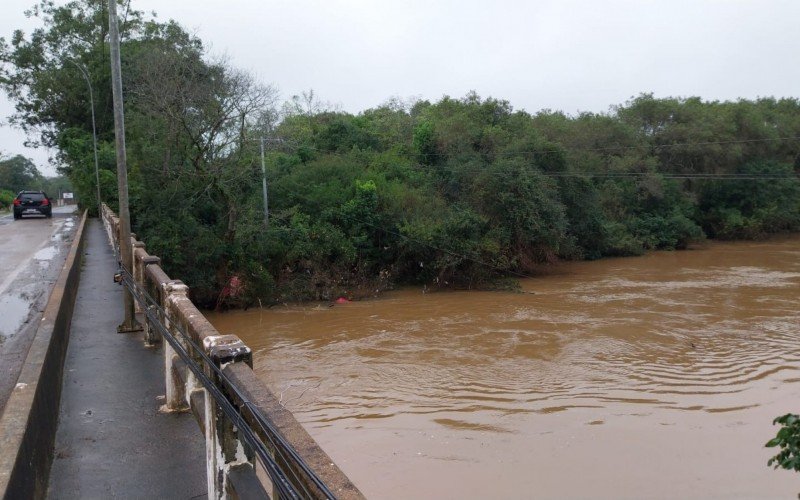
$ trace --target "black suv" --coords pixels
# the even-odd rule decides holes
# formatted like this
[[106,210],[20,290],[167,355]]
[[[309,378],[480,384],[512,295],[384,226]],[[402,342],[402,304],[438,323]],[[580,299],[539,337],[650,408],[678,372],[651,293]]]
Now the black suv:
[[21,191],[13,201],[13,211],[14,219],[20,219],[23,214],[36,213],[42,214],[48,218],[52,217],[52,205],[48,196],[42,191]]

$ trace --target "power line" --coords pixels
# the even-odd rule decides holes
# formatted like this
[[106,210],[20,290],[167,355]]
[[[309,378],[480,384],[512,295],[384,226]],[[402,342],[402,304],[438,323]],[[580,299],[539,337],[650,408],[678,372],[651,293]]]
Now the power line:
[[[528,279],[534,279],[536,276],[520,272],[513,269],[499,266],[488,262],[482,259],[447,249],[393,230],[384,225],[380,225],[361,219],[353,217],[354,221],[370,227],[381,232],[401,238],[405,240],[454,257],[480,265],[501,274],[512,275],[519,278]],[[771,179],[798,179],[795,177],[771,177],[755,176],[745,177],[739,176],[734,179],[739,180],[754,179],[758,180]],[[703,177],[693,176],[675,177],[671,177],[674,178],[706,179],[715,177],[707,176]],[[639,178],[646,174],[637,174],[630,177]],[[279,218],[275,214],[270,214],[270,218],[275,219]],[[720,178],[732,178],[724,174],[720,174]]]
[[[537,170],[528,171],[542,177],[561,178],[593,178],[616,179],[642,179],[651,176],[656,176],[666,179],[728,180],[795,180],[799,178],[794,174],[752,173],[711,173],[707,172],[693,173],[674,173],[653,171],[647,172],[551,172]],[[461,173],[478,174],[485,174],[500,177],[514,177],[514,175],[504,172],[494,172],[489,169],[472,168],[460,170]],[[451,173],[456,170],[451,168]]]
[[[698,173],[634,172],[552,172],[538,171],[538,175],[549,177],[578,178],[602,178],[606,179],[617,178],[638,178],[653,175],[658,175],[666,179],[731,180],[784,180],[797,179],[795,175],[767,174],[723,174],[702,172]],[[701,145],[722,145],[800,140],[800,136],[791,136],[787,137],[696,142],[675,143],[651,146],[657,148],[662,148]],[[535,155],[579,151],[605,151],[639,149],[651,147],[646,145],[591,148],[545,149],[533,151],[507,151],[494,156]],[[291,146],[296,148],[303,147],[321,154],[340,157],[350,156],[350,153],[333,151],[329,152],[320,150],[314,146],[302,146],[295,142],[277,137],[269,140],[270,142]],[[251,175],[246,167],[241,169],[239,173],[226,179],[219,176],[218,183],[231,184]],[[496,175],[504,175],[499,172],[489,172],[485,169],[475,169],[460,170],[465,173],[476,173]],[[208,185],[189,198],[194,199],[208,190]],[[432,153],[427,156],[453,156],[449,153]],[[380,154],[380,151],[364,151],[364,153],[370,153]]]
[[[788,137],[725,140],[715,141],[685,142],[681,142],[662,144],[651,144],[647,143],[636,145],[626,146],[584,147],[571,147],[564,145],[560,148],[546,148],[535,150],[506,151],[499,153],[491,153],[496,156],[507,156],[531,154],[534,155],[564,153],[577,152],[575,151],[593,152],[621,151],[639,149],[659,149],[692,146],[726,145],[794,141],[800,141],[800,136],[786,136]],[[423,156],[432,156],[436,157],[449,156],[456,156],[458,152],[433,152],[429,153],[419,153]],[[313,151],[325,154],[334,155],[345,155],[350,154],[336,151],[329,152],[320,150],[314,146],[303,146]],[[472,153],[477,153],[478,151],[471,150]]]
[[[752,173],[721,173],[707,172],[685,173],[663,172],[549,172],[539,170],[536,174],[548,177],[581,178],[634,178],[652,175],[658,175],[666,179],[731,180],[786,180],[797,179],[796,175],[792,174]],[[791,136],[787,137],[733,140],[675,143],[658,145],[621,146],[617,147],[547,149],[531,151],[506,151],[499,153],[493,153],[493,156],[507,157],[512,156],[532,155],[536,156],[559,153],[611,151],[653,148],[657,149],[690,146],[727,145],[760,143],[786,141],[800,141],[800,136]],[[352,153],[334,151],[330,152],[322,151],[314,146],[305,146],[306,148],[321,154],[339,157],[348,157]],[[476,173],[496,175],[505,175],[500,172],[491,172],[481,168],[461,169],[461,173]],[[436,152],[424,156],[449,157],[457,157],[459,153],[446,153]],[[380,154],[382,151],[371,151],[367,150],[362,153]],[[481,152],[472,150],[468,152],[479,154]],[[430,166],[418,164],[417,167],[423,167]],[[453,167],[443,167],[453,171]]]

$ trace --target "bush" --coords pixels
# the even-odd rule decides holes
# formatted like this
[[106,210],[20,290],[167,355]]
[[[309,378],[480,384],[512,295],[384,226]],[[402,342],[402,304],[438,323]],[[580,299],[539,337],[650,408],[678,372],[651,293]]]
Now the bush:
[[646,249],[665,249],[669,250],[686,248],[690,242],[700,239],[704,236],[701,228],[676,208],[667,216],[647,214],[633,223],[633,232],[642,242]]
[[15,195],[14,193],[8,190],[0,190],[0,209],[4,210],[9,208],[13,202]]
[[[796,230],[800,227],[800,182],[795,176],[793,165],[771,161],[750,162],[737,169],[737,174],[754,177],[746,180],[709,181],[700,191],[700,202],[698,206],[701,222],[708,233],[713,237],[725,239],[755,239],[769,233]],[[763,176],[768,178],[762,180],[758,178]]]
[[612,221],[609,221],[604,224],[605,242],[603,250],[603,254],[609,256],[634,256],[644,254],[644,248],[642,243],[629,232],[624,224]]
[[779,447],[780,451],[777,455],[769,459],[767,466],[774,466],[775,470],[780,467],[789,470],[800,471],[800,416],[793,414],[786,414],[773,420],[773,424],[781,424],[782,426],[775,437],[766,443],[765,447]]

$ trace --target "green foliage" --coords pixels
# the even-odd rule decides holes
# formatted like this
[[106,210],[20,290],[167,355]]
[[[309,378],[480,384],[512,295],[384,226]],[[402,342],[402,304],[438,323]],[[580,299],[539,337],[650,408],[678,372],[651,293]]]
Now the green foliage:
[[22,190],[37,190],[42,188],[42,177],[34,163],[31,160],[20,155],[0,161],[0,189],[10,190],[15,194]]
[[781,427],[777,433],[776,437],[766,443],[765,447],[778,447],[780,450],[775,456],[769,459],[767,465],[772,466],[776,469],[781,468],[800,472],[800,416],[793,414],[787,414],[774,419],[773,424],[781,424]]
[[[122,28],[130,200],[133,228],[153,253],[161,255],[168,273],[189,283],[194,299],[207,306],[236,307],[264,301],[370,295],[396,283],[487,288],[507,276],[529,273],[541,264],[559,260],[640,254],[651,249],[681,249],[705,237],[752,238],[800,228],[800,187],[794,170],[800,163],[799,143],[781,139],[800,136],[800,100],[790,99],[706,103],[698,98],[658,99],[646,93],[604,114],[543,111],[535,115],[513,109],[508,102],[469,93],[465,97],[406,103],[394,100],[356,115],[331,110],[310,91],[292,97],[279,116],[273,90],[233,67],[209,60],[201,41],[174,22],[162,23],[130,9]],[[61,173],[67,176],[83,205],[95,211],[97,194],[88,88],[75,63],[85,67],[95,92],[100,197],[115,209],[117,187],[104,4],[82,0],[60,5],[44,0],[33,11],[42,24],[28,38],[20,32],[0,42],[0,85],[16,104],[15,123],[29,131],[41,131],[40,143],[57,149]],[[47,183],[20,158],[0,162],[0,187]],[[269,184],[269,222],[263,216],[261,157],[257,140],[267,137],[266,174]],[[235,294],[222,293],[234,278],[244,284]]]
[[676,207],[670,214],[662,215],[646,214],[632,223],[631,233],[643,244],[644,249],[682,249],[687,247],[689,242],[700,240],[703,234],[699,226],[682,213]]
[[626,225],[633,225],[630,223],[626,224],[622,222],[612,221],[605,221],[603,225],[603,231],[605,235],[602,249],[603,255],[612,256],[632,256],[644,254],[644,245],[642,241],[634,236]]
[[67,174],[72,186],[77,193],[82,207],[89,210],[90,215],[97,216],[98,205],[97,194],[97,179],[100,179],[100,195],[102,200],[112,206],[117,198],[116,165],[116,157],[113,143],[104,141],[98,144],[98,171],[95,173],[94,152],[91,132],[76,127],[66,128],[59,136],[58,141],[61,159],[66,162],[66,166],[62,167],[61,171]]
[[[798,230],[800,225],[800,184],[794,174],[793,167],[789,164],[772,161],[749,162],[737,169],[735,173],[753,177],[747,180],[732,180],[727,182],[705,183],[700,190],[699,210],[701,214],[701,221],[709,234],[715,237],[725,239],[757,239],[769,233]],[[774,177],[760,180],[759,176]]]
[[589,179],[576,177],[562,179],[559,186],[561,200],[565,207],[565,215],[567,220],[566,239],[571,245],[562,249],[562,255],[574,258],[596,259],[611,253],[608,248],[610,234],[605,226],[606,220],[603,214],[598,191]]
[[427,282],[439,286],[476,286],[490,278],[500,269],[509,270],[509,264],[500,253],[501,249],[489,228],[487,219],[465,206],[456,205],[444,210],[435,217],[425,217],[406,222],[400,228],[401,239],[400,244],[403,267],[399,268],[400,273],[420,282]]
[[434,132],[434,126],[429,122],[420,122],[414,130],[412,143],[418,159],[421,163],[430,165],[436,161],[436,148]]
[[13,201],[16,196],[14,192],[4,189],[0,189],[0,209],[5,210],[11,206]]
[[477,177],[475,192],[481,212],[487,216],[491,224],[508,229],[510,239],[505,243],[521,261],[522,268],[527,267],[527,263],[555,260],[566,237],[567,220],[564,207],[559,198],[555,181],[542,175],[540,171],[522,159],[499,159]]
[[58,195],[58,193],[73,192],[73,187],[69,179],[64,176],[57,176],[55,177],[44,177],[41,182],[43,191],[54,197]]

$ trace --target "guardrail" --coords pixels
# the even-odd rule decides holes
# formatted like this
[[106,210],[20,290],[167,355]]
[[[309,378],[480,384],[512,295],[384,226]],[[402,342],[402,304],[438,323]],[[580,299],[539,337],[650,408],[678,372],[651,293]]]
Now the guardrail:
[[[209,499],[232,497],[249,498],[319,498],[362,499],[363,495],[252,371],[252,351],[236,335],[221,335],[188,298],[188,287],[179,280],[170,279],[160,266],[160,259],[147,253],[145,245],[132,234],[134,268],[129,272],[121,266],[118,278],[134,295],[137,311],[143,318],[145,344],[154,345],[164,341],[166,396],[164,411],[192,411],[205,436],[208,489]],[[119,219],[107,206],[102,205],[102,218],[112,247],[118,249]]]

